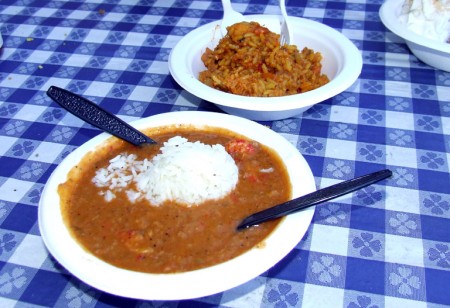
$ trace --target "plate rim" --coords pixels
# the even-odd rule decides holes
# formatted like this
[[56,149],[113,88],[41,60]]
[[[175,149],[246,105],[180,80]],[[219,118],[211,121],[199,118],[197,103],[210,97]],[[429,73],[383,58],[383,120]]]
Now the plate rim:
[[[261,257],[266,248],[254,248],[232,260],[207,268],[189,272],[173,274],[150,274],[121,269],[106,263],[95,257],[80,247],[70,235],[62,220],[59,204],[59,198],[55,189],[56,185],[66,180],[67,172],[74,165],[87,153],[88,149],[103,142],[112,137],[106,133],[102,133],[82,145],[66,157],[57,167],[50,176],[43,190],[38,207],[38,222],[41,236],[47,249],[56,260],[72,274],[89,285],[108,293],[131,298],[149,300],[178,300],[196,298],[218,293],[240,285],[256,277],[276,264],[286,256],[300,241],[306,233],[310,225],[315,209],[313,208],[288,216],[265,241],[272,245],[273,239],[279,241],[280,236],[273,236],[279,232],[292,232],[292,237],[280,244],[281,254],[271,255],[265,262],[263,267],[254,266],[246,276],[236,275],[230,278],[231,272],[223,276],[224,271],[237,271],[236,263],[238,259],[245,257],[244,262],[237,263],[241,266],[247,264],[250,258]],[[158,126],[169,118],[174,118],[183,123],[183,119],[203,120],[202,125],[213,126],[214,123],[224,123],[230,121],[232,127],[242,126],[243,122],[254,128],[259,127],[258,132],[253,132],[249,134],[259,134],[263,131],[274,136],[278,139],[276,143],[288,147],[282,149],[281,155],[291,155],[294,162],[303,164],[302,169],[303,180],[301,185],[293,185],[293,198],[301,195],[316,190],[314,179],[311,169],[301,153],[283,136],[260,124],[240,117],[219,113],[199,111],[179,111],[159,114],[131,122],[132,126],[138,128]],[[201,279],[202,283],[192,283],[192,278]],[[163,286],[163,289],[154,290],[155,286]],[[298,175],[301,171],[293,170],[294,174]]]

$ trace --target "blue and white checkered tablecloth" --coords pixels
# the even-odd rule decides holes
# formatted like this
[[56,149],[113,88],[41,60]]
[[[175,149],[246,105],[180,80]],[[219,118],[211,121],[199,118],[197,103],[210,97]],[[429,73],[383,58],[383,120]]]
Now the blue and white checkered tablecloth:
[[[103,293],[83,283],[60,266],[48,253],[41,240],[37,223],[37,208],[41,193],[50,174],[66,155],[93,136],[100,134],[98,130],[67,113],[44,94],[50,85],[56,85],[81,94],[128,121],[164,112],[184,110],[204,110],[220,112],[215,106],[183,91],[169,75],[167,61],[171,49],[183,35],[201,25],[222,18],[220,0],[0,0],[0,29],[4,42],[0,52],[0,307],[214,307],[440,307],[450,304],[450,73],[433,69],[417,60],[410,52],[402,40],[384,28],[377,14],[382,0],[287,1],[288,14],[322,22],[340,31],[355,43],[362,53],[364,64],[362,74],[350,89],[314,107],[299,117],[264,123],[293,143],[306,158],[312,169],[319,188],[379,169],[390,168],[394,174],[392,178],[317,208],[313,221],[305,237],[291,253],[267,272],[243,285],[216,295],[180,302],[143,302]],[[233,6],[245,14],[265,13],[279,14],[278,2],[274,0],[235,0]]]

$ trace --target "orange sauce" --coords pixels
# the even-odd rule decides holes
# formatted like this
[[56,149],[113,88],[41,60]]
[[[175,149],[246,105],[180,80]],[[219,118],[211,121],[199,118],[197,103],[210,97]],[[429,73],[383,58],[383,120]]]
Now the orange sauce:
[[[291,196],[291,186],[286,168],[277,154],[267,147],[226,130],[214,128],[199,129],[192,127],[177,126],[155,129],[146,132],[159,144],[136,147],[114,138],[105,145],[87,154],[80,163],[70,171],[67,181],[59,186],[58,192],[61,198],[61,208],[65,223],[72,235],[85,249],[102,260],[118,267],[136,271],[155,273],[171,273],[195,270],[230,260],[262,242],[269,235],[279,222],[278,220],[265,223],[240,232],[236,232],[236,227],[242,219],[248,215],[288,200]],[[121,153],[135,153],[139,159],[150,158],[158,153],[163,142],[176,135],[183,136],[191,142],[200,141],[206,144],[218,144],[226,145],[237,140],[252,148],[252,152],[241,152],[232,147],[227,148],[239,167],[239,180],[235,189],[227,196],[218,200],[209,200],[197,206],[187,207],[182,204],[166,202],[158,207],[153,206],[145,199],[131,203],[124,192],[116,193],[116,198],[108,203],[99,193],[100,189],[91,182],[96,170],[107,166],[110,159]],[[273,168],[272,172],[261,172],[259,170]]]

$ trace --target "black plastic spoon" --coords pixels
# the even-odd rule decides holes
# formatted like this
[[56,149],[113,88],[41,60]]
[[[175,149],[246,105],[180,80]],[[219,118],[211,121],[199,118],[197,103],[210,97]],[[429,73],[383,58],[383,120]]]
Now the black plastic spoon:
[[113,135],[137,146],[144,144],[156,144],[156,142],[144,134],[111,113],[90,101],[72,92],[52,85],[47,91],[47,95],[57,103],[71,113],[79,118],[96,127]]
[[237,230],[239,231],[258,224],[281,217],[288,215],[301,210],[338,197],[357,190],[392,176],[392,171],[385,169],[336,184],[286,202],[248,216],[238,225]]

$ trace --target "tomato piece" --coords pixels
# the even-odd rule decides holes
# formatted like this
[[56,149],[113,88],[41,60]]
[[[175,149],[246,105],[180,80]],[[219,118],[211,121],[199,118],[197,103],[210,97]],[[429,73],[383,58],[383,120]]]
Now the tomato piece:
[[225,147],[226,151],[232,156],[235,158],[243,158],[243,157],[251,155],[255,153],[256,149],[255,145],[250,141],[249,141],[242,139],[235,139],[230,141],[225,145]]

